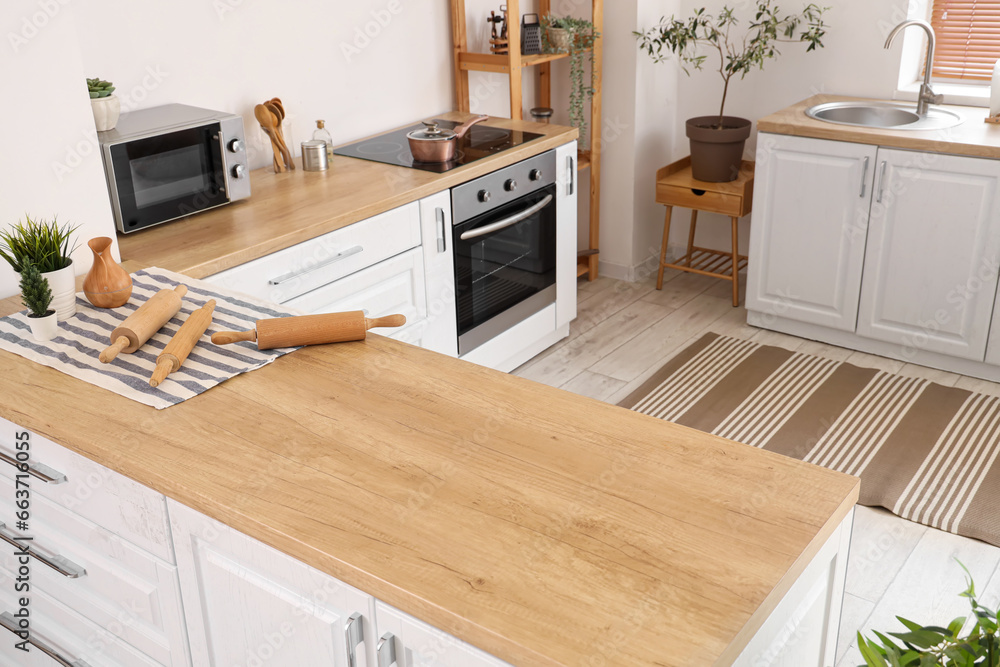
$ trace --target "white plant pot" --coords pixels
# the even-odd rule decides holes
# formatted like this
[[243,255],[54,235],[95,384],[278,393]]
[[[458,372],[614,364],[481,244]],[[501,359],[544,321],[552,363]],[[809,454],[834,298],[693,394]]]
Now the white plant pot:
[[28,316],[27,319],[34,339],[38,341],[48,341],[54,338],[58,332],[58,321],[56,312],[50,311],[49,315],[42,317],[34,317]]
[[120,101],[114,94],[103,98],[95,98],[91,99],[92,108],[97,131],[107,131],[113,129],[118,121],[120,114]]
[[47,279],[53,297],[50,307],[56,311],[57,318],[60,322],[66,320],[76,314],[76,278],[72,260],[68,266],[55,271],[40,274]]

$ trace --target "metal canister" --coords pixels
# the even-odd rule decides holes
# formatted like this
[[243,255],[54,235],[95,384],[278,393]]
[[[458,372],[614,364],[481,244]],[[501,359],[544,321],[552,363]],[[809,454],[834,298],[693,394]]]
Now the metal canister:
[[326,142],[321,140],[309,140],[301,143],[302,167],[304,171],[327,171],[329,164],[328,159]]
[[538,107],[530,109],[530,115],[535,122],[545,123],[549,123],[553,114],[553,109],[545,107]]

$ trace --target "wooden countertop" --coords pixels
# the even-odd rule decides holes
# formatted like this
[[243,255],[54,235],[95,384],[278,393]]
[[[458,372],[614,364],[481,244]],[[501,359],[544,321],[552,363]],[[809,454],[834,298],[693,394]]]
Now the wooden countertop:
[[[857,127],[824,122],[806,116],[805,109],[822,103],[865,99],[855,97],[821,94],[812,97],[761,119],[757,123],[757,129],[761,132],[825,139],[950,154],[1000,159],[1000,125],[984,123],[989,111],[985,108],[944,105],[940,107],[956,113],[964,118],[964,122],[955,127],[942,130],[912,131]],[[910,106],[911,102],[895,101],[900,104]]]
[[[626,667],[730,665],[858,498],[858,479],[371,334],[367,341],[305,348],[161,412],[0,350],[0,415],[198,510],[520,667],[578,667],[601,655],[605,664]],[[0,302],[0,315],[18,309],[16,298]]]
[[[484,125],[533,132],[544,136],[515,148],[441,174],[335,155],[327,172],[305,172],[298,160],[296,170],[276,175],[270,167],[251,172],[251,198],[180,220],[119,237],[120,254],[124,260],[134,260],[145,266],[156,266],[198,278],[202,278],[321,235],[443,190],[577,139],[577,128],[492,118]],[[454,112],[438,116],[445,119],[464,120],[469,114]]]

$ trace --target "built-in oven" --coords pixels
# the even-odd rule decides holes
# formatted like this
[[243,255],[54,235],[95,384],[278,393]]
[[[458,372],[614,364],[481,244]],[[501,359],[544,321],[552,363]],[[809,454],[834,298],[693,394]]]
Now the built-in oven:
[[454,220],[452,245],[454,257],[459,356],[463,355],[552,304],[556,302],[556,151],[550,151],[456,187],[452,191]]

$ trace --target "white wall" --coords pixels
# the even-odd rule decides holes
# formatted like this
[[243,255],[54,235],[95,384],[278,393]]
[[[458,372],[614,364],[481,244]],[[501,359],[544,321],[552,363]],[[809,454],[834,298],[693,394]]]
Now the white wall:
[[[73,257],[78,275],[90,269],[92,254],[85,242],[95,236],[114,236],[114,227],[89,99],[85,86],[85,74],[79,58],[78,33],[72,6],[25,0],[6,0],[0,13],[0,34],[4,35],[0,49],[0,69],[10,91],[0,119],[0,130],[4,159],[0,163],[0,226],[5,227],[24,219],[26,213],[34,218],[56,219],[80,226],[74,237],[80,244]],[[18,275],[4,262],[0,262],[0,298],[17,293]]]
[[[634,154],[634,190],[631,195],[603,189],[608,208],[602,207],[602,272],[619,277],[638,277],[635,270],[659,251],[664,207],[652,204],[654,170],[690,153],[683,127],[686,118],[716,111],[723,86],[711,54],[704,70],[685,77],[674,60],[657,66],[636,48],[634,40],[623,27],[608,32],[607,49],[626,49],[620,44],[631,39],[638,61],[634,66],[624,58],[606,61],[605,81],[631,76],[635,68],[636,92],[634,100],[624,95],[606,95],[604,117],[633,118],[634,140],[617,152]],[[807,54],[801,44],[782,44],[783,56],[767,63],[765,71],[753,73],[731,85],[725,112],[755,120],[819,92],[892,99],[899,70],[899,46],[888,52],[882,46],[891,27],[906,16],[907,0],[836,0],[826,16],[829,27],[823,49]],[[637,30],[650,27],[662,16],[688,16],[697,6],[715,14],[725,3],[736,8],[745,17],[755,3],[743,0],[623,0],[625,5],[636,5]],[[729,241],[728,223],[720,216],[700,215],[698,244],[726,248]],[[677,210],[671,236],[671,247],[675,252],[686,244],[688,212]],[[803,2],[781,2],[782,9],[791,12],[807,4]],[[753,160],[757,134],[748,142],[746,157]],[[749,230],[749,220],[742,221],[741,240],[745,247]],[[628,248],[607,239],[631,238]]]

